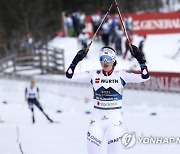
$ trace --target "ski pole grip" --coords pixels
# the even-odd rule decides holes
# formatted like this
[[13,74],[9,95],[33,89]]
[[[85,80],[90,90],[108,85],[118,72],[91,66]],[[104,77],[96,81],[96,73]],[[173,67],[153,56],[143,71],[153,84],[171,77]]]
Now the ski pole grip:
[[92,40],[88,45],[85,50],[86,54],[88,52],[90,47],[92,43]]
[[130,42],[128,43],[130,51],[132,56],[134,57],[134,54],[132,46]]

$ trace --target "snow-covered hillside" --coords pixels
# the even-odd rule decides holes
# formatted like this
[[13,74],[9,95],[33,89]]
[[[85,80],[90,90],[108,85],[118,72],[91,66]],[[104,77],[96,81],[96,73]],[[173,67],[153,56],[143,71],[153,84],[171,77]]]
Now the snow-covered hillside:
[[[176,54],[180,46],[180,34],[178,33],[179,34],[149,35],[148,34],[147,39],[145,42],[145,47],[144,49],[147,60],[147,64],[150,71],[171,72],[180,72],[180,52],[175,58],[171,58]],[[57,37],[50,41],[49,45],[52,46],[61,48],[65,50],[65,65],[66,69],[67,69],[70,63],[77,52],[80,48],[80,44],[79,46],[76,38],[65,38]],[[88,54],[88,58],[83,60],[78,66],[75,72],[79,72],[87,70],[91,70],[100,68],[99,57],[99,51],[103,46],[104,45],[100,42],[93,42],[93,43]],[[139,69],[138,65],[136,61],[137,60],[128,61],[130,60],[123,60],[122,57],[117,57],[118,64],[116,68],[121,70],[124,69],[128,70],[131,69],[135,69],[135,70]],[[143,37],[135,35],[133,39],[133,44],[138,45],[140,41]],[[123,45],[123,52],[124,50],[124,42]],[[126,38],[123,38],[123,43],[125,39]],[[128,56],[130,57],[130,52]]]

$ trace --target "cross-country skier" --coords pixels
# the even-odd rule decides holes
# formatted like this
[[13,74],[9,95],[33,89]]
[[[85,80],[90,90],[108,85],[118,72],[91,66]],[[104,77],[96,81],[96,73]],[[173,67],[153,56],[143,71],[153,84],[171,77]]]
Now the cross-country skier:
[[45,115],[48,120],[52,123],[53,121],[44,111],[41,105],[38,100],[39,100],[39,89],[40,88],[36,87],[35,82],[35,80],[31,80],[30,85],[30,86],[25,89],[25,100],[27,101],[29,108],[32,112],[32,123],[35,123],[34,109],[34,105]]
[[134,56],[137,60],[140,65],[141,70],[141,74],[130,73],[123,71],[115,71],[114,69],[117,63],[115,56],[115,51],[110,47],[103,47],[100,51],[100,56],[99,58],[102,68],[101,70],[89,71],[82,73],[74,74],[75,68],[79,61],[80,61],[85,57],[87,53],[85,49],[80,50],[75,57],[72,62],[66,73],[67,78],[82,82],[87,82],[91,83],[93,87],[94,97],[94,108],[92,112],[92,117],[90,122],[89,129],[87,134],[88,154],[100,154],[100,148],[105,135],[106,133],[107,150],[107,154],[119,154],[121,153],[120,149],[121,145],[121,137],[123,134],[123,124],[121,110],[122,110],[122,106],[123,90],[126,83],[137,83],[144,82],[150,79],[147,67],[143,58],[139,50],[136,46],[132,45]]

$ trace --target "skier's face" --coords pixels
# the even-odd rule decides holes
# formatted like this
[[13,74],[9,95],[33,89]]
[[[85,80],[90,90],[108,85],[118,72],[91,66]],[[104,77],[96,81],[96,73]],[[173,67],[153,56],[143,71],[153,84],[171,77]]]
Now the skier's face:
[[33,79],[31,82],[31,87],[34,87],[35,85],[35,81]]
[[101,62],[101,67],[102,65],[103,70],[108,72],[112,70],[114,62],[112,60],[111,62],[103,61],[105,62]]

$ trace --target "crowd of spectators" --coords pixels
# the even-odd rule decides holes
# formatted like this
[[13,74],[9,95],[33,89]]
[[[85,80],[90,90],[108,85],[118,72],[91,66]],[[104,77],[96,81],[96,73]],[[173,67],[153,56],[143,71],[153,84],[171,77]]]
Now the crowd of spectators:
[[[93,35],[94,35],[102,21],[104,14],[104,13],[100,11],[96,11],[94,14],[87,16],[81,11],[77,11],[70,13],[66,13],[65,18],[65,26],[67,30],[67,35],[71,37],[77,37],[79,42],[80,45],[81,43],[81,47],[84,48],[87,46],[88,42]],[[122,56],[124,60],[125,58],[126,60],[127,51],[129,50],[128,41],[124,38],[126,38],[121,28],[121,27],[118,15],[109,15],[106,19],[98,32],[96,36],[95,41],[100,41],[102,42],[104,46],[112,46],[115,48],[117,56]],[[133,21],[132,17],[128,16],[124,16],[124,24],[126,28],[129,37],[132,42],[133,40]],[[142,51],[144,54],[143,50],[145,38],[139,42],[139,45]],[[87,24],[91,23],[91,30],[89,31],[88,27],[87,29]]]
[[[100,25],[105,14],[104,11],[97,11],[93,14],[87,16],[84,12],[80,11],[74,11],[76,12],[69,13],[65,13],[64,24],[66,31],[66,36],[73,37],[77,37],[78,39],[80,49],[81,48],[86,48],[92,37],[96,32],[99,26]],[[126,59],[129,48],[128,41],[127,41],[123,31],[122,31],[119,19],[119,17],[117,14],[113,15],[111,14],[106,18],[100,29],[97,33],[95,39],[95,41],[103,42],[103,46],[111,46],[115,48],[117,57],[118,56],[120,56],[124,59]],[[20,44],[20,48],[17,50],[28,53],[32,53],[36,52],[35,48],[36,49],[40,47],[43,44],[42,41],[38,41],[36,40],[31,32],[29,32],[21,39]],[[124,16],[123,18],[124,20],[124,24],[127,30],[127,32],[131,41],[133,42],[133,21],[132,17],[128,16]],[[147,37],[143,37],[143,39],[139,42],[139,46],[140,50],[144,56],[145,58],[144,50],[144,46],[145,38]],[[9,53],[11,51],[11,47],[12,45],[7,44],[6,48]]]

